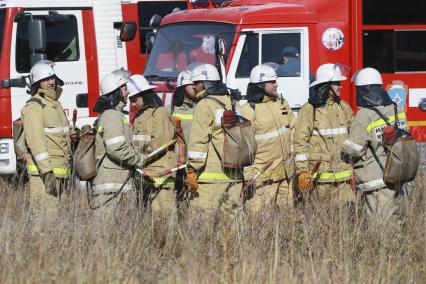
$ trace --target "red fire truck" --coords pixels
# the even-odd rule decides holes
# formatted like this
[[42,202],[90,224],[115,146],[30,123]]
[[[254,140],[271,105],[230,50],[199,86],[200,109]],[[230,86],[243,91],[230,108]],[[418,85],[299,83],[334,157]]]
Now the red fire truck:
[[[202,62],[215,64],[220,67],[218,51],[219,42],[225,43],[224,62],[228,87],[239,90],[244,94],[248,83],[250,70],[257,64],[271,62],[279,67],[283,62],[282,50],[288,46],[294,49],[300,64],[299,68],[291,74],[278,74],[279,91],[287,98],[293,108],[297,109],[307,101],[310,78],[319,65],[326,63],[340,63],[350,67],[352,73],[363,67],[374,67],[380,71],[391,96],[398,104],[406,109],[410,127],[418,141],[425,141],[426,114],[418,106],[425,105],[426,89],[426,0],[401,1],[375,0],[247,0],[222,1],[218,0],[200,1],[188,1],[188,10],[171,14],[162,19],[160,27],[144,73],[152,82],[158,85],[163,93],[172,93],[170,81],[174,80],[179,72],[187,65],[194,62]],[[354,88],[347,79],[343,84],[343,97],[356,109]]]
[[78,108],[78,125],[92,123],[97,114],[92,111],[94,103],[99,95],[99,81],[106,73],[119,68],[128,68],[134,73],[142,73],[146,62],[146,47],[145,42],[146,34],[150,32],[149,23],[153,15],[164,16],[173,11],[186,8],[186,1],[178,0],[167,1],[137,0],[78,0],[68,1],[46,0],[0,0],[0,122],[0,174],[15,173],[16,165],[12,139],[12,122],[20,117],[20,111],[29,97],[26,93],[25,82],[21,78],[28,75],[32,63],[41,59],[48,59],[54,62],[56,71],[65,82],[64,91],[60,101],[68,115],[72,117],[73,109]]

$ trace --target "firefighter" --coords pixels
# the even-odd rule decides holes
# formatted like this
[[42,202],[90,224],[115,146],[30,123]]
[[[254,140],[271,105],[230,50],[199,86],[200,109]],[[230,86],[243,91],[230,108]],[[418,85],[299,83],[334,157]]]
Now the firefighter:
[[[324,64],[319,67],[316,74],[316,80],[310,84],[310,93],[308,101],[300,110],[295,126],[294,141],[294,149],[297,180],[297,187],[300,193],[311,191],[310,197],[316,199],[322,203],[331,202],[337,202],[337,204],[350,204],[355,201],[355,196],[351,188],[352,170],[341,158],[342,143],[348,137],[348,130],[353,114],[351,107],[340,98],[341,88],[341,81],[346,80],[338,64]],[[316,163],[321,163],[317,171],[313,172]]]
[[[389,118],[390,122],[395,122],[395,106],[388,94],[383,88],[381,75],[376,69],[370,68],[364,68],[357,73],[354,78],[356,89],[356,103],[359,109],[350,127],[350,135],[343,143],[343,152],[349,156],[354,163],[354,167],[357,186],[357,190],[362,192],[363,197],[364,209],[369,216],[375,216],[382,220],[388,219],[400,210],[399,206],[402,204],[405,197],[405,193],[402,186],[389,186],[384,183],[382,169],[386,162],[386,153],[383,144],[383,128],[386,124],[385,122],[374,109],[375,108],[385,116]],[[405,113],[400,109],[398,109],[399,127],[408,130]]]
[[105,214],[111,213],[113,208],[118,205],[124,193],[131,191],[134,173],[136,168],[142,168],[144,163],[144,157],[132,146],[132,129],[125,116],[123,110],[127,102],[128,94],[126,77],[116,73],[110,73],[102,79],[100,87],[102,96],[99,97],[93,110],[100,113],[97,121],[96,148],[97,173],[93,181],[90,204],[93,209],[101,216]]
[[178,74],[177,81],[177,85],[173,97],[173,110],[172,112],[173,116],[179,118],[182,122],[182,126],[184,133],[184,137],[189,140],[189,136],[193,115],[194,110],[197,100],[195,96],[195,92],[193,87],[193,83],[191,80],[191,76],[193,68],[200,64],[191,64]]
[[[281,206],[292,205],[293,201],[293,196],[291,187],[289,186],[292,176],[290,140],[290,131],[295,121],[295,117],[287,101],[281,96],[277,94],[277,76],[275,71],[272,67],[265,65],[258,65],[252,69],[246,97],[248,103],[243,105],[243,110],[245,117],[252,121],[255,128],[257,147],[254,164],[255,170],[243,175],[245,179],[250,178],[248,175],[255,175],[260,174],[254,182],[255,188],[245,187],[243,195],[248,194],[247,198],[251,198],[246,202],[245,206],[251,211],[257,212],[263,206],[267,206],[276,205]],[[255,192],[245,192],[252,189]]]
[[[189,190],[198,191],[199,197],[192,200],[191,205],[199,208],[212,209],[225,202],[227,206],[240,205],[239,198],[241,187],[241,173],[238,171],[230,171],[222,169],[221,161],[223,153],[224,134],[221,125],[221,121],[225,106],[228,111],[232,109],[232,103],[227,88],[221,81],[218,71],[213,65],[207,64],[202,64],[194,68],[191,79],[194,83],[194,88],[198,102],[195,108],[189,141],[188,156],[188,161],[190,165],[187,176],[186,183]],[[241,114],[241,110],[237,106],[236,111]]]
[[[133,141],[136,148],[145,155],[147,155],[175,138],[175,128],[172,119],[168,110],[164,107],[161,99],[153,90],[157,87],[151,84],[141,75],[134,75],[129,78],[129,84],[128,84],[130,100],[138,111],[135,117],[133,125],[134,129]],[[156,157],[152,163],[146,165],[144,171],[147,176],[144,180],[142,184],[144,196],[145,207],[151,207],[155,210],[164,209],[173,209],[175,204],[174,186],[175,176],[172,172],[160,177],[159,174],[176,167],[177,163],[175,154],[172,146],[164,152]]]
[[64,189],[70,174],[71,143],[71,139],[76,140],[77,136],[75,131],[70,131],[69,122],[59,101],[62,91],[63,82],[56,74],[53,68],[53,63],[49,61],[40,61],[33,66],[30,71],[31,88],[28,92],[32,97],[26,104],[22,110],[22,117],[25,136],[25,141],[28,153],[26,156],[27,170],[30,176],[30,202],[33,212],[36,216],[42,211],[48,211],[50,215],[58,212],[58,198]]

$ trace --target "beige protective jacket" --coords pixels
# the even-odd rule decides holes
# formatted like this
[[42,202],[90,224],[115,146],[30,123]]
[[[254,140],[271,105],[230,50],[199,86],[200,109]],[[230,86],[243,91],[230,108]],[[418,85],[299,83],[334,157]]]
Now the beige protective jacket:
[[[223,115],[224,109],[219,103],[207,97],[203,97],[197,104],[194,110],[193,121],[191,127],[188,152],[188,161],[190,165],[194,167],[198,174],[198,181],[206,183],[227,183],[241,180],[241,176],[239,172],[233,171],[223,171],[221,164],[221,159],[223,152],[224,135],[221,125],[221,120]],[[221,96],[210,96],[225,104],[227,111],[232,109],[230,96],[226,95]],[[242,115],[241,107],[237,103],[236,110],[237,114]]]
[[175,107],[172,115],[177,117],[181,119],[181,122],[185,138],[187,142],[189,141],[191,126],[192,125],[194,109],[196,105],[196,103],[191,101],[192,100],[185,99],[181,107]]
[[[124,183],[130,172],[136,168],[142,168],[143,162],[143,155],[136,150],[132,144],[132,129],[123,113],[124,103],[120,102],[115,108],[104,111],[100,116],[97,124],[96,147],[97,173],[93,181],[92,192],[94,194],[114,193],[118,191]],[[125,192],[132,189],[132,179],[130,179],[123,188],[121,192]]]
[[[358,191],[370,191],[387,187],[383,180],[383,172],[373,155],[372,150],[368,147],[369,143],[384,168],[386,161],[386,153],[382,143],[382,133],[383,129],[386,124],[375,111],[367,108],[360,108],[356,114],[350,128],[350,134],[343,144],[343,152],[353,157],[356,182]],[[395,124],[395,114],[394,105],[388,106],[378,106],[377,109],[388,118],[391,123]],[[399,127],[403,129],[408,130],[407,122],[405,113],[399,109],[398,112]]]
[[291,131],[295,121],[295,117],[287,101],[278,99],[274,100],[265,95],[263,102],[254,104],[247,103],[242,106],[245,117],[250,120],[255,128],[255,136],[257,143],[257,150],[254,165],[256,169],[260,171],[266,166],[269,161],[273,161],[269,167],[265,168],[263,173],[255,180],[260,182],[268,180],[276,181],[285,179],[289,182],[293,173],[291,149]]
[[[146,155],[157,149],[168,142],[174,139],[175,135],[175,130],[173,122],[169,112],[165,107],[159,107],[157,108],[150,108],[138,113],[134,121],[134,132],[133,139],[135,147],[141,152]],[[161,156],[154,162],[147,165],[144,170],[149,176],[153,177],[156,186],[166,185],[168,184],[172,186],[174,174],[170,174],[160,177],[154,177],[162,172],[177,167],[177,157],[171,146],[166,153]]]
[[298,174],[303,171],[311,172],[316,161],[321,160],[321,164],[318,172],[320,175],[317,182],[327,183],[331,183],[349,180],[352,176],[352,168],[341,159],[341,152],[343,141],[348,137],[348,130],[353,116],[353,112],[350,106],[341,99],[339,103],[332,100],[328,100],[325,106],[315,108],[309,103],[304,104],[300,110],[298,116],[295,126],[294,139],[294,148],[296,172]]
[[[28,149],[27,166],[28,173],[32,175],[41,175],[53,171],[56,177],[61,178],[68,178],[70,173],[70,167],[71,143],[69,135],[69,122],[63,109],[61,104],[58,100],[62,92],[61,88],[57,86],[56,90],[44,90],[40,89],[27,103],[22,110],[22,117],[25,135],[25,141]],[[42,103],[40,104],[34,100],[38,100]]]

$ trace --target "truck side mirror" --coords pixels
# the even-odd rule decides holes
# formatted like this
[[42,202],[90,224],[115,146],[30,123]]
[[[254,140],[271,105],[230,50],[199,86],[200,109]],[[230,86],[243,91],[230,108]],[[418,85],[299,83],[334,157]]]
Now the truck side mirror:
[[162,18],[160,15],[156,14],[155,14],[151,17],[150,22],[150,27],[153,28],[158,28],[160,25]]
[[120,33],[120,40],[125,42],[134,39],[137,30],[137,26],[135,22],[123,22],[121,26]]
[[422,98],[420,101],[418,106],[419,108],[422,112],[426,112],[426,98]]
[[31,18],[28,24],[28,25],[29,47],[31,52],[34,53],[40,52],[44,52],[46,48],[46,28],[44,20]]
[[217,51],[219,55],[224,56],[226,53],[226,43],[224,39],[218,39],[217,44]]
[[87,93],[83,93],[81,94],[77,94],[76,97],[76,106],[79,108],[87,108],[88,106],[88,95]]
[[21,77],[19,78],[12,79],[6,80],[2,80],[1,83],[1,87],[4,88],[9,88],[14,87],[25,88],[26,86],[26,82],[25,77]]

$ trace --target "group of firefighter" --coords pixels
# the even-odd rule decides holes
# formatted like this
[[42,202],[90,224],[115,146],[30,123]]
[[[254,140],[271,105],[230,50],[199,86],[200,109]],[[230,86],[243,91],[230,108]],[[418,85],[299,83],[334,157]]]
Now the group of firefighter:
[[[292,110],[286,98],[277,93],[277,73],[271,65],[261,64],[252,69],[244,101],[231,95],[215,66],[208,64],[190,64],[178,75],[171,110],[163,106],[163,102],[155,92],[156,86],[151,84],[144,76],[123,70],[117,70],[105,76],[100,83],[101,94],[93,111],[100,113],[95,124],[96,175],[89,183],[89,203],[98,215],[111,214],[126,196],[135,196],[138,205],[147,210],[157,210],[181,208],[215,210],[219,208],[257,212],[267,207],[287,208],[314,200],[325,205],[331,204],[347,208],[361,202],[366,214],[385,220],[401,212],[406,195],[403,185],[390,186],[384,183],[380,163],[386,162],[386,151],[383,145],[381,131],[386,123],[371,107],[375,107],[394,124],[396,115],[401,127],[407,127],[405,114],[400,108],[394,113],[394,103],[384,89],[380,73],[372,68],[365,68],[356,73],[353,79],[356,89],[357,114],[341,97],[342,81],[347,80],[338,64],[323,64],[317,69],[315,80],[311,82],[308,102],[301,107],[297,115]],[[63,83],[49,62],[39,62],[30,71],[31,87],[28,93],[32,96],[22,110],[22,115],[27,153],[21,157],[25,160],[30,178],[30,203],[33,210],[46,210],[58,212],[59,198],[70,176],[71,148],[85,133],[72,128],[59,101]],[[241,118],[252,123],[256,148],[251,165],[229,169],[223,165],[225,132],[224,121],[230,110],[232,119]],[[129,100],[137,110],[133,124],[128,123],[124,109]],[[238,156],[246,153],[233,153]]]

